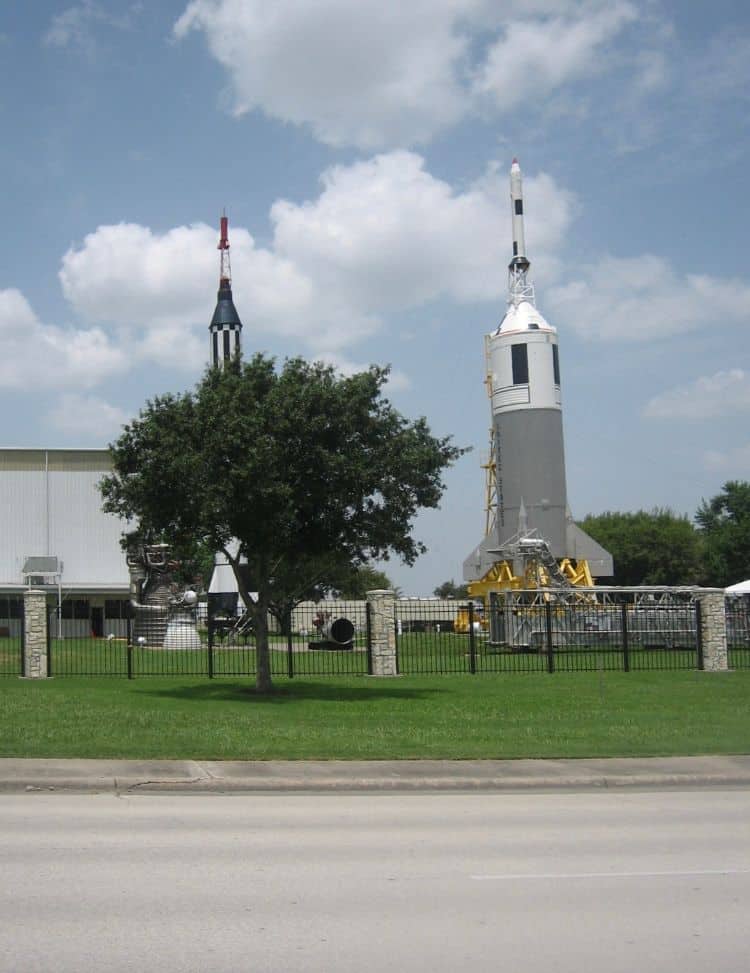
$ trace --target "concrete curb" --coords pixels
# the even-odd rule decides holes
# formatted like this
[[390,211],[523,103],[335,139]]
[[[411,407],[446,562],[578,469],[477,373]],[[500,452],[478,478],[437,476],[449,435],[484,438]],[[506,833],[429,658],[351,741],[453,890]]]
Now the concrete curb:
[[727,786],[750,787],[750,755],[710,757],[578,759],[574,760],[438,761],[271,761],[267,762],[76,760],[0,758],[0,794],[53,792],[135,794],[143,793],[258,794],[273,792],[479,792]]

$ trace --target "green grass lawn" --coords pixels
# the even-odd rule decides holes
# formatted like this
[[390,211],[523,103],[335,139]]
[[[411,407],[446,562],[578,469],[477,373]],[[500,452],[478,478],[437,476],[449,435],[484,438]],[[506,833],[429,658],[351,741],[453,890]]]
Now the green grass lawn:
[[334,679],[280,679],[272,696],[258,698],[249,679],[161,678],[63,678],[37,682],[7,678],[0,681],[0,756],[234,759],[340,759],[560,757],[750,753],[750,670],[717,674],[694,672],[597,672],[400,677],[391,681],[351,676]]

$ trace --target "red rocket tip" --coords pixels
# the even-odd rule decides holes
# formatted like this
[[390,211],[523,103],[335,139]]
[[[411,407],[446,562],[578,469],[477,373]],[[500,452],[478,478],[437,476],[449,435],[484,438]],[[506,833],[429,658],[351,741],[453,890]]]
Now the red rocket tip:
[[220,219],[220,240],[217,249],[226,250],[229,248],[228,233],[228,219],[226,215],[222,215]]
[[518,159],[515,157],[513,157],[512,162],[512,164],[518,164]]

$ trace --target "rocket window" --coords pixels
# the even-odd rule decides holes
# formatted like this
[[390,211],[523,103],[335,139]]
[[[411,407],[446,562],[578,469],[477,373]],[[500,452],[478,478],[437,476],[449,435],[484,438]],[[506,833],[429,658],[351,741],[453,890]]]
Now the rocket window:
[[230,346],[230,335],[229,331],[223,331],[223,355],[224,359],[228,359],[231,357]]
[[559,360],[558,347],[555,345],[552,346],[553,361],[554,383],[559,386],[560,384],[560,377]]
[[515,199],[514,204],[515,202],[515,215],[523,215],[523,203],[522,199]]
[[512,366],[512,376],[514,385],[529,384],[528,353],[527,344],[516,344],[511,346]]
[[213,363],[214,364],[218,364],[219,355],[218,354],[218,333],[214,332],[212,336]]

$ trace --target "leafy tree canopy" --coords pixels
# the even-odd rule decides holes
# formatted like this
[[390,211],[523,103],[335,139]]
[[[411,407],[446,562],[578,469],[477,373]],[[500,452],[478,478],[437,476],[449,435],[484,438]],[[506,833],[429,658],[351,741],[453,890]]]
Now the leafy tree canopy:
[[750,577],[750,483],[743,481],[727,481],[720,493],[708,501],[702,501],[695,518],[704,541],[709,584],[723,588]]
[[468,589],[466,584],[457,585],[452,579],[443,583],[434,589],[433,594],[437,597],[443,599],[468,599]]
[[667,509],[656,508],[649,512],[641,510],[633,513],[609,512],[584,518],[580,526],[607,550],[612,554],[614,563],[613,583],[626,586],[699,584],[702,579],[701,544],[700,537],[690,520]]
[[[375,366],[349,377],[339,377],[330,366],[295,358],[277,369],[273,359],[260,354],[245,363],[235,361],[223,369],[209,369],[195,391],[151,400],[111,447],[114,471],[101,482],[105,510],[138,521],[143,536],[185,546],[197,541],[225,554],[235,573],[240,592],[253,614],[258,649],[257,684],[262,692],[271,688],[266,617],[271,604],[289,600],[291,586],[300,589],[326,578],[303,578],[307,570],[319,572],[327,558],[352,565],[396,555],[410,565],[425,548],[410,532],[418,509],[437,506],[443,491],[442,472],[464,452],[449,439],[432,437],[425,419],[406,420],[381,393],[389,370]],[[240,558],[247,560],[247,569],[240,572]],[[257,603],[250,600],[249,591],[258,592]]]
[[365,598],[367,591],[378,589],[396,589],[386,573],[369,565],[346,566],[341,572],[332,590],[337,597],[348,600],[361,600]]

